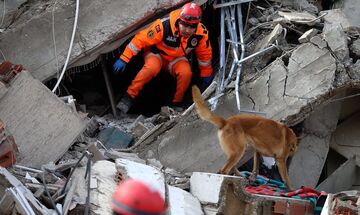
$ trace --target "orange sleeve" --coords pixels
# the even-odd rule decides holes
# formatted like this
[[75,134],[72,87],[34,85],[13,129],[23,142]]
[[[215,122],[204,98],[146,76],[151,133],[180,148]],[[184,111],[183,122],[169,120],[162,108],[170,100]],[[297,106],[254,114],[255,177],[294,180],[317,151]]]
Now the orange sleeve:
[[200,77],[208,77],[212,75],[213,71],[211,62],[212,58],[212,50],[208,34],[208,32],[204,25],[201,24],[201,28],[198,29],[202,32],[203,37],[200,41],[198,46],[195,48],[195,52],[197,57],[198,62],[200,71]]
[[164,31],[162,23],[163,22],[159,19],[155,20],[151,25],[144,29],[138,32],[126,47],[120,58],[121,59],[128,63],[131,59],[132,57],[136,55],[144,48],[158,43],[162,40],[163,36],[163,31]]

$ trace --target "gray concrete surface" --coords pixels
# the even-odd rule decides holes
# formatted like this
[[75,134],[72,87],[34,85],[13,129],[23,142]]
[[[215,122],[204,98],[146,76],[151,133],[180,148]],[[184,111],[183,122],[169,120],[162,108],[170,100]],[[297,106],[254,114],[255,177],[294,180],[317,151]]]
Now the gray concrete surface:
[[[354,27],[354,23],[352,23],[351,18],[347,17],[347,15],[340,9],[335,9],[331,10],[322,11],[318,14],[321,16],[325,14],[325,13],[327,14],[323,17],[324,21],[324,25],[323,32],[326,32],[331,28],[336,25],[341,26],[344,30],[348,30]],[[357,26],[356,23],[355,26]]]
[[335,193],[340,192],[346,190],[350,190],[352,186],[356,181],[357,178],[356,169],[357,168],[355,158],[352,158],[348,160],[342,165],[334,172],[324,181],[318,186],[316,188],[317,190],[324,191],[330,193]]
[[[0,47],[6,58],[16,64],[21,64],[30,71],[35,78],[43,81],[55,75],[61,68],[65,61],[69,46],[73,27],[75,12],[75,1],[65,0],[67,1],[57,1],[56,7],[53,13],[53,7],[48,7],[44,12],[37,16],[32,17],[23,24],[19,24],[10,30],[0,34]],[[106,53],[117,48],[123,41],[116,40],[131,35],[131,31],[138,27],[134,22],[144,23],[146,17],[150,17],[157,13],[167,9],[183,1],[181,0],[174,1],[166,0],[157,1],[153,0],[130,1],[124,0],[90,0],[86,1],[80,1],[80,8],[77,31],[68,68],[81,64],[89,63],[98,57],[100,53]],[[53,40],[52,27],[54,25],[55,33],[55,45]],[[55,23],[52,22],[52,17],[54,13]]]
[[294,187],[299,188],[302,186],[306,186],[315,187],[317,184],[319,179],[327,157],[329,149],[331,134],[335,131],[337,124],[341,107],[341,103],[331,103],[333,104],[318,107],[319,109],[311,114],[304,122],[304,138],[300,141],[298,149],[291,161],[289,168],[289,175],[291,182]]
[[360,124],[360,114],[358,113],[351,117],[340,124],[338,126],[332,137],[331,142],[331,147],[340,154],[345,157],[349,159],[356,155],[360,155],[360,148],[358,147],[360,144],[360,134],[359,130]]
[[349,50],[348,45],[347,36],[344,32],[343,28],[340,26],[336,26],[336,25],[333,27],[328,29],[328,31],[324,33],[324,38],[330,48],[341,62],[345,62],[350,59],[349,58]]
[[71,108],[64,103],[45,86],[39,81],[33,78],[27,71],[23,71],[16,76],[11,82],[7,92],[0,100],[0,119],[5,122],[9,131],[14,137],[20,152],[20,157],[17,163],[25,166],[39,168],[42,164],[46,164],[51,161],[55,162],[65,153],[75,140],[79,134],[83,131],[86,125],[86,120],[79,117]]

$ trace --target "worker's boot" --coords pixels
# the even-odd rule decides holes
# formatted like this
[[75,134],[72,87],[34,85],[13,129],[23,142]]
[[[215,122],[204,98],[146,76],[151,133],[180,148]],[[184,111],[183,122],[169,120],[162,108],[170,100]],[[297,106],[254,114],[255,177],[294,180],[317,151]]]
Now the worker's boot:
[[116,107],[122,112],[125,113],[127,113],[132,105],[133,105],[134,101],[134,99],[127,93],[125,93],[121,100],[119,102]]

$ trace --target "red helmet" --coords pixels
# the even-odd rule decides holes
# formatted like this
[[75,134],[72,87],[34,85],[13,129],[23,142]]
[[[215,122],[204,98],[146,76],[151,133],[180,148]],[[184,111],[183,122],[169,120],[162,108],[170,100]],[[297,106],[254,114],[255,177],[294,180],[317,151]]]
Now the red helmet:
[[136,215],[143,214],[160,215],[165,213],[166,209],[165,201],[158,191],[153,189],[140,180],[131,179],[127,179],[119,184],[116,189],[113,195],[112,202],[112,208],[114,212],[124,215]]
[[195,3],[186,3],[181,9],[180,16],[179,18],[184,22],[192,24],[198,24],[201,20],[202,15],[202,11],[200,7]]

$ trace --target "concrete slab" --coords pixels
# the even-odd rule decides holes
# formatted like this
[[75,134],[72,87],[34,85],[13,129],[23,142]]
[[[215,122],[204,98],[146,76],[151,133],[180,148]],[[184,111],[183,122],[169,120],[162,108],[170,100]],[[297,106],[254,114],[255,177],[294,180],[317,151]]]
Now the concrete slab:
[[300,141],[297,151],[292,158],[289,168],[289,175],[291,183],[294,187],[299,188],[302,186],[307,186],[314,187],[317,185],[328,154],[330,142],[331,134],[335,131],[341,107],[341,103],[333,103],[331,104],[319,109],[310,115],[304,122],[305,137]]
[[[159,1],[151,0],[127,1],[98,0],[91,0],[84,2],[80,2],[78,24],[74,43],[71,54],[69,68],[73,66],[85,64],[93,61],[102,53],[106,53],[116,49],[126,38],[130,36],[132,31],[148,21],[147,18],[154,17],[154,12],[159,13],[176,5],[185,1],[181,0],[163,0]],[[7,59],[15,63],[24,65],[32,74],[37,79],[43,81],[56,74],[57,71],[62,69],[57,67],[57,60],[60,67],[64,64],[67,54],[70,42],[74,20],[75,8],[75,1],[66,0],[57,2],[54,13],[52,7],[50,7],[39,15],[33,16],[23,24],[20,24],[8,31],[6,31],[0,35],[0,46]],[[55,30],[55,45],[53,40],[52,29],[53,25]],[[55,18],[54,24],[52,20],[53,13]]]
[[357,80],[359,80],[360,78],[360,72],[359,74],[360,68],[360,60],[357,60],[355,64],[351,65],[349,71],[349,75],[352,79]]
[[305,43],[294,50],[286,67],[281,59],[276,60],[262,71],[254,78],[245,81],[241,88],[242,95],[241,98],[243,104],[246,104],[250,98],[252,105],[252,110],[263,112],[267,113],[267,117],[277,120],[282,120],[292,115],[299,113],[301,107],[305,106],[312,101],[318,96],[326,93],[332,88],[332,84],[335,78],[336,64],[335,60],[327,49],[320,49],[314,45],[309,43]]
[[359,142],[360,136],[359,130],[360,124],[360,114],[358,113],[351,117],[340,124],[338,126],[336,130],[333,134],[331,140],[330,146],[336,151],[340,154],[349,159],[359,154],[360,152]]
[[327,42],[324,40],[319,36],[315,36],[311,38],[310,37],[310,42],[318,47],[318,48],[323,49],[327,47]]
[[360,27],[360,5],[359,5],[357,0],[343,0],[334,3],[333,8],[340,8],[348,19],[351,25],[358,28]]
[[275,42],[277,39],[282,33],[284,28],[280,25],[282,24],[277,24],[269,35],[268,35],[258,44],[254,50],[254,52],[257,52],[261,50],[266,48]]
[[315,24],[320,22],[320,20],[316,20],[316,16],[313,15],[307,12],[287,12],[279,11],[278,14],[279,16],[292,23],[299,24],[305,24],[311,26],[315,25]]
[[3,17],[0,19],[2,19],[0,28],[4,28],[10,24],[13,20],[13,16],[15,15],[17,11],[19,6],[24,3],[28,1],[26,0],[13,0],[11,1],[1,1],[0,4],[0,9],[1,7],[0,13],[0,17]]
[[[114,181],[116,173],[115,163],[105,160],[94,162],[91,168],[91,183],[92,185],[90,195],[90,201],[91,207],[90,209],[92,214],[112,214],[111,203],[112,195],[116,188],[118,182]],[[75,170],[72,177],[71,184],[69,191],[72,195],[68,194],[64,205],[64,209],[69,209],[69,211],[65,210],[65,214],[69,213],[78,205],[86,205],[87,189],[87,180],[84,179],[86,168],[82,167]],[[67,197],[71,196],[70,199]]]
[[168,186],[168,190],[169,214],[190,215],[202,215],[204,214],[200,203],[199,200],[189,193],[179,188],[171,186]]
[[350,48],[351,52],[355,54],[357,58],[358,57],[359,59],[360,55],[360,39],[355,40],[351,45]]
[[351,22],[351,18],[350,16],[350,20],[341,9],[335,9],[331,10],[320,11],[319,16],[326,14],[327,15],[323,16],[324,21],[324,25],[323,32],[327,32],[330,29],[335,26],[341,26],[345,31],[350,29],[353,28],[354,24],[356,25],[357,24]]
[[219,203],[221,199],[221,186],[223,182],[227,177],[230,178],[235,178],[237,177],[230,176],[226,176],[218,174],[213,174],[198,172],[193,172],[190,179],[190,192],[199,199],[202,203],[203,204],[215,204],[215,205]]
[[289,6],[300,11],[301,10],[302,10],[315,14],[319,13],[318,12],[318,8],[314,5],[308,2],[310,1],[306,0],[299,0],[295,1],[291,0],[273,0],[274,2],[278,2],[282,4],[284,6]]
[[311,29],[307,31],[297,40],[301,43],[304,43],[309,41],[310,39],[311,38],[317,34],[318,32],[318,30],[316,29]]
[[7,125],[7,127],[14,137],[20,151],[19,164],[37,168],[44,164],[51,162],[56,162],[68,149],[79,135],[85,128],[87,121],[81,117],[68,106],[64,103],[45,86],[39,81],[33,78],[29,72],[23,71],[16,76],[9,86],[8,91],[0,101],[0,117]]
[[357,178],[357,174],[356,167],[357,169],[355,158],[352,158],[348,160],[343,164],[324,181],[319,185],[316,188],[316,190],[327,191],[325,192],[332,193],[336,193],[342,191],[351,189],[352,186],[355,182]]
[[324,38],[330,48],[335,54],[338,59],[342,62],[348,61],[349,59],[349,51],[347,37],[342,27],[338,26],[334,26],[324,33]]
[[0,81],[0,99],[7,93],[8,89],[4,83]]
[[193,172],[193,173],[190,179],[190,191],[202,204],[207,206],[204,209],[206,214],[250,214],[247,207],[245,206],[245,202],[249,202],[251,197],[248,193],[244,192],[244,188],[247,183],[246,179],[240,177],[223,175],[206,173],[198,172]]
[[166,182],[165,184],[164,174],[160,171],[150,166],[132,161],[124,159],[116,159],[115,162],[116,169],[117,173],[121,175],[123,179],[125,179],[129,178],[142,180],[153,187],[160,192],[160,193],[165,199]]

